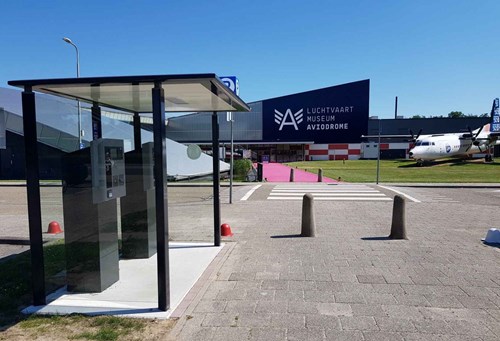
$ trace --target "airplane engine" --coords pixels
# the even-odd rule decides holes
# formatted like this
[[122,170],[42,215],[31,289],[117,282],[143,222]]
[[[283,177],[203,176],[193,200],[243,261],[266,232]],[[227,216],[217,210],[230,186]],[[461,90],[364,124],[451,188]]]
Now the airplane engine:
[[473,140],[473,145],[477,147],[478,147],[479,151],[482,152],[486,151],[488,148],[490,144],[489,145],[489,141],[481,140],[482,141],[476,140],[474,142]]

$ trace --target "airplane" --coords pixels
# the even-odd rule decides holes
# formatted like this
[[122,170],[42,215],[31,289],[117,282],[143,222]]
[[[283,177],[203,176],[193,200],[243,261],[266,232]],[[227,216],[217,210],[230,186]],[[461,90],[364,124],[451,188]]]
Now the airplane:
[[[417,165],[424,165],[428,164],[432,161],[439,159],[453,157],[468,157],[473,154],[486,152],[485,161],[489,162],[493,161],[491,153],[491,147],[500,144],[500,123],[499,100],[497,97],[493,102],[491,113],[491,122],[473,131],[468,127],[468,132],[435,134],[429,135],[421,135],[421,129],[416,137],[410,130],[411,135],[382,135],[383,138],[411,138],[408,140],[414,143],[413,147],[409,151],[409,157],[417,162]],[[377,136],[373,135],[371,136],[361,136],[365,138],[373,138]]]
[[497,97],[493,102],[491,114],[491,122],[473,131],[468,127],[469,132],[463,133],[455,133],[437,134],[417,136],[414,147],[409,152],[409,157],[417,161],[417,164],[422,165],[427,162],[449,157],[468,157],[473,154],[486,152],[485,161],[492,162],[491,147],[500,144],[499,135],[500,137],[500,124],[499,101]]

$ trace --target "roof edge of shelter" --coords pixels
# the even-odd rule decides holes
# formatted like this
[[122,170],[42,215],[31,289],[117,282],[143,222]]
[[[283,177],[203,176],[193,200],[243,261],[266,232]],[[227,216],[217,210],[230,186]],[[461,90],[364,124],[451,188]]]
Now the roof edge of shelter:
[[68,78],[33,79],[27,80],[16,80],[8,81],[9,85],[18,87],[27,86],[55,85],[84,84],[118,84],[147,83],[164,82],[170,80],[208,79],[213,78],[219,78],[215,73],[204,73],[202,74],[180,74],[158,75],[146,75],[124,76],[108,76],[90,77]]

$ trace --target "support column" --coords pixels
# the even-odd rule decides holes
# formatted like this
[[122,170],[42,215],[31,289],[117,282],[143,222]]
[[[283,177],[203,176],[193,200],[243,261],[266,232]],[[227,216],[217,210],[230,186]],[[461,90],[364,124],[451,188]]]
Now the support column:
[[157,252],[158,301],[158,308],[163,311],[167,311],[170,307],[169,264],[168,241],[168,211],[167,192],[166,169],[166,144],[165,111],[164,92],[161,82],[155,82],[155,86],[152,90],[154,149],[154,168],[155,190],[156,224]]
[[141,129],[140,118],[139,114],[135,111],[133,118],[134,141],[134,150],[137,151],[141,148],[142,144],[141,135]]
[[23,120],[25,148],[27,191],[28,210],[29,222],[29,228],[32,274],[33,304],[36,306],[46,304],[45,289],[44,262],[40,195],[39,174],[39,166],[37,140],[36,116],[35,95],[32,91],[31,86],[26,86],[22,94]]
[[213,193],[214,215],[214,246],[220,246],[221,241],[220,224],[220,175],[219,152],[219,130],[218,117],[217,112],[214,111],[212,114],[212,146],[213,168]]

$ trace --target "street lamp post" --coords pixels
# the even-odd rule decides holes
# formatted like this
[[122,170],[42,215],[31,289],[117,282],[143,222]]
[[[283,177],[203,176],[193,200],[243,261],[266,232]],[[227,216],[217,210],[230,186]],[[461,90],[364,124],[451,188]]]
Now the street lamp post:
[[[83,148],[82,141],[83,131],[81,125],[81,111],[80,102],[81,101],[77,100],[78,120],[78,141],[79,149]],[[79,52],[78,47],[73,43],[71,39],[64,37],[63,40],[64,41],[74,47],[76,51],[76,58],[77,78],[81,77],[80,76],[80,75]]]
[[376,178],[376,182],[377,186],[379,184],[380,166],[380,155],[381,147],[380,149],[381,137],[381,121],[379,117],[378,122],[378,142],[377,161],[377,169]]

